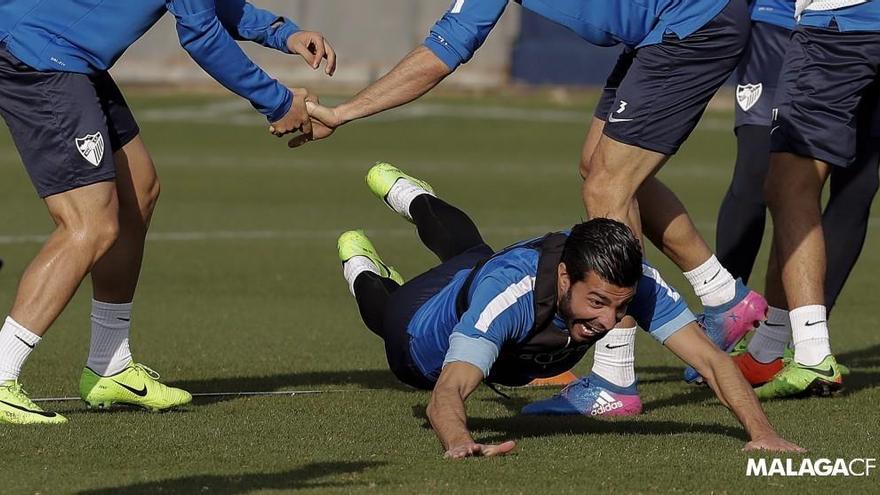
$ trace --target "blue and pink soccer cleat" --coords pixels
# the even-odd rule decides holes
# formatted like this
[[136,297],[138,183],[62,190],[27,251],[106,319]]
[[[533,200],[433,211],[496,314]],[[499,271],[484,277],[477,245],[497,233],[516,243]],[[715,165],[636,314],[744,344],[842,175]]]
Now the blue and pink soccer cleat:
[[[706,334],[713,343],[723,351],[730,352],[747,333],[757,327],[766,317],[768,306],[767,302],[763,296],[745,286],[741,280],[736,279],[736,296],[728,303],[718,306],[708,306],[704,308],[704,314],[700,316],[699,321]],[[688,366],[684,373],[684,380],[689,383],[702,383],[703,379],[692,367]]]
[[621,387],[613,384],[592,373],[570,384],[557,394],[550,398],[529,404],[522,409],[521,414],[528,415],[575,415],[598,416],[628,416],[640,414],[642,410],[642,403],[639,397],[635,382],[627,387]]

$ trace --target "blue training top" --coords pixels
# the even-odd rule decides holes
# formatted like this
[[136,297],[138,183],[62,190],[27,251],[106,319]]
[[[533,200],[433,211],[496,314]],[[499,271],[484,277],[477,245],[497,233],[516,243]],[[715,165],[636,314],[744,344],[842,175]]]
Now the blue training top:
[[[512,0],[523,7],[570,29],[590,43],[602,46],[621,44],[631,47],[638,47],[660,43],[665,33],[671,33],[681,38],[685,38],[704,26],[719,14],[731,0]],[[451,8],[433,27],[424,44],[452,69],[469,60],[482,44],[505,10],[509,0],[455,0]]]
[[[411,337],[410,352],[420,371],[428,378],[434,380],[438,378],[444,364],[455,361],[467,362],[481,369],[486,377],[503,345],[509,342],[523,342],[534,325],[534,286],[537,275],[539,254],[535,249],[524,247],[512,249],[489,260],[472,281],[468,296],[469,308],[459,320],[456,308],[456,299],[471,269],[460,270],[448,285],[426,302],[414,315],[407,329]],[[639,324],[661,343],[677,331],[695,319],[678,293],[664,282],[657,271],[645,263],[636,295],[628,307],[627,314],[634,317]],[[565,322],[557,316],[555,323],[558,328],[565,329]]]
[[753,21],[761,22],[778,26],[791,30],[795,28],[796,24],[795,13],[795,0],[754,0],[752,5],[751,16]]
[[267,74],[249,59],[236,43],[234,39],[252,41],[288,53],[287,38],[299,30],[296,24],[269,12],[256,8],[243,0],[0,0],[0,40],[13,55],[36,70],[72,72],[88,74],[107,70],[115,63],[125,50],[154,25],[166,11],[175,16],[180,44],[202,68],[225,87],[250,101],[256,109],[271,121],[276,121],[286,114],[292,103],[292,93]]
[[808,10],[803,12],[799,21],[800,25],[815,27],[829,27],[834,21],[837,25],[839,30],[843,32],[852,31],[880,31],[880,0],[869,0],[868,2],[849,7],[827,11],[812,11]]

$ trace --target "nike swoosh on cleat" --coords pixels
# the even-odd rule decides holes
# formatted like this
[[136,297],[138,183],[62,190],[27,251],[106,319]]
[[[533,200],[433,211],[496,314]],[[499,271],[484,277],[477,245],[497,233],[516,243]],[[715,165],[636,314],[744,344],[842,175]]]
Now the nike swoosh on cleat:
[[826,370],[816,369],[818,368],[809,368],[805,367],[801,369],[803,369],[814,372],[815,373],[821,376],[832,378],[835,376],[835,373],[832,367]]
[[34,349],[36,344],[30,344],[17,335],[14,336],[23,343],[23,344],[32,349]]
[[604,346],[608,349],[614,349],[627,346],[629,344],[624,344],[616,345],[612,346],[612,345],[607,344]]
[[807,321],[804,325],[808,327],[816,325],[821,323],[825,323],[827,321],[825,320],[820,320],[813,322]]
[[0,400],[0,404],[1,403],[14,408],[25,412],[39,415],[45,417],[49,418],[53,418],[57,416],[57,414],[53,412],[39,411],[35,410],[31,410],[21,406],[15,404]]
[[119,382],[115,380],[112,381],[117,384],[128,390],[139,397],[143,397],[147,395],[147,389],[146,385],[143,385],[143,388],[140,390],[134,388]]
[[721,270],[722,269],[718,269],[718,271],[709,279],[704,281],[702,285],[706,285],[707,284],[713,280],[720,274]]

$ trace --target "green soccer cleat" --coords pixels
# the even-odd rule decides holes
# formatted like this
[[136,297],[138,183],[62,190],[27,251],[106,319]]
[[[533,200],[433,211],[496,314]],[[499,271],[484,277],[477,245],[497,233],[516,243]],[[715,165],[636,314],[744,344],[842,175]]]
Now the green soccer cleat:
[[[366,182],[371,191],[379,198],[383,200],[388,207],[395,211],[399,210],[389,201],[388,194],[396,182],[401,179],[405,179],[420,187],[433,195],[434,191],[430,184],[426,182],[406,174],[391,164],[382,162],[377,162],[369,171],[366,177]],[[404,212],[397,212],[402,214],[412,223],[412,219]]]
[[155,412],[163,411],[190,403],[192,399],[191,394],[184,390],[167,386],[157,381],[160,377],[158,373],[144,365],[131,362],[126,369],[114,375],[108,376],[100,376],[87,367],[83,369],[80,381],[80,396],[90,408],[106,409],[115,404],[120,404],[136,406]]
[[364,256],[371,260],[380,271],[379,275],[385,278],[389,278],[394,281],[399,285],[404,285],[404,280],[400,273],[394,268],[385,264],[381,259],[372,243],[366,236],[362,230],[346,231],[339,237],[337,246],[340,260],[344,263],[355,256]]
[[756,394],[759,399],[768,399],[813,396],[827,397],[842,389],[842,374],[839,365],[833,355],[829,355],[817,366],[806,366],[792,360],[767,383],[755,389]]
[[0,383],[0,424],[16,424],[20,425],[33,424],[62,424],[68,422],[65,417],[54,412],[47,412],[32,402],[17,381],[8,381]]

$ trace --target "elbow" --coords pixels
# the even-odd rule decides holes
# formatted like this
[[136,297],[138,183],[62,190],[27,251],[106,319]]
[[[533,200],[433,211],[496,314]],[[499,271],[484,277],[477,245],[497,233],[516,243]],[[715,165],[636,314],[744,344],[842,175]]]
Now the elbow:
[[735,365],[728,354],[713,346],[713,348],[702,355],[697,363],[691,363],[694,368],[704,379],[709,385],[714,386],[717,382],[716,378],[718,369],[726,364],[735,367]]

